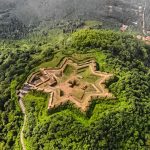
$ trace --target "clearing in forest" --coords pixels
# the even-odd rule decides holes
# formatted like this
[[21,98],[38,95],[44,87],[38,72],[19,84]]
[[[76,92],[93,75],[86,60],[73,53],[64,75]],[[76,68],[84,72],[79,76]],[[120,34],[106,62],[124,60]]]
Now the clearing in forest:
[[58,106],[68,102],[69,101],[76,105],[75,106],[79,108],[83,111],[87,110],[90,104],[93,99],[104,98],[113,98],[113,96],[105,87],[105,82],[110,79],[113,75],[111,74],[105,73],[98,71],[97,70],[97,66],[95,61],[93,60],[88,60],[88,61],[81,64],[77,63],[71,58],[65,58],[60,64],[58,68],[44,68],[40,69],[40,71],[32,74],[32,75],[25,84],[24,83],[23,89],[21,89],[19,93],[19,97],[21,98],[31,90],[35,90],[40,91],[47,93],[51,95],[49,100],[48,109],[50,109],[58,107]]

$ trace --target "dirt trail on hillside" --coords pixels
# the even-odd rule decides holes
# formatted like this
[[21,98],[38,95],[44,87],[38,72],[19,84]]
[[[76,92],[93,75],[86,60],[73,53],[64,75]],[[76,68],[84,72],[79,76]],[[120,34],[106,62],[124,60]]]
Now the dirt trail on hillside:
[[24,136],[23,132],[24,132],[25,125],[27,118],[26,117],[25,108],[22,98],[20,98],[19,101],[20,106],[23,114],[24,114],[24,120],[22,128],[20,134],[20,140],[22,147],[23,150],[27,150],[26,149],[24,142]]

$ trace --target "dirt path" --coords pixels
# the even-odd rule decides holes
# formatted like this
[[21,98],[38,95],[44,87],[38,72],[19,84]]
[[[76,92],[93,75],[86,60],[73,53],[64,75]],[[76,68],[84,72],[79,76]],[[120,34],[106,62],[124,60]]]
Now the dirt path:
[[146,0],[144,6],[139,6],[141,10],[142,9],[144,10],[140,11],[139,9],[139,12],[142,18],[141,17],[142,21],[142,31],[145,36],[147,35],[147,32],[145,26],[145,19],[146,5]]
[[22,147],[23,150],[26,150],[24,142],[24,134],[23,134],[25,126],[26,120],[27,120],[25,111],[25,107],[22,99],[20,98],[19,102],[22,112],[24,115],[24,120],[22,128],[20,134],[20,140]]
[[[143,15],[142,13],[143,24],[142,28],[143,30],[143,34],[146,35],[145,24],[145,11],[146,7],[145,9],[146,6],[144,6]],[[145,5],[146,5],[146,4],[145,3]]]

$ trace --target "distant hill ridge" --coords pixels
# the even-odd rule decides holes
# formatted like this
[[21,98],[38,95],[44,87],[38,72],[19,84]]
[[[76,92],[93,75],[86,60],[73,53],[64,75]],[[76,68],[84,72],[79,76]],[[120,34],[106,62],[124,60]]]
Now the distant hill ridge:
[[[17,34],[18,30],[21,31],[25,31],[22,28],[34,25],[38,25],[41,22],[46,20],[53,21],[79,19],[89,20],[93,19],[94,20],[98,20],[110,22],[115,24],[116,23],[131,25],[136,25],[136,26],[140,24],[139,15],[139,11],[145,7],[145,15],[146,29],[147,27],[149,31],[150,29],[149,21],[150,19],[150,1],[148,0],[113,0],[43,0],[35,0],[37,1],[31,0],[0,0],[1,5],[0,8],[0,36],[6,36],[6,34],[13,31]],[[14,26],[12,27],[9,26]]]

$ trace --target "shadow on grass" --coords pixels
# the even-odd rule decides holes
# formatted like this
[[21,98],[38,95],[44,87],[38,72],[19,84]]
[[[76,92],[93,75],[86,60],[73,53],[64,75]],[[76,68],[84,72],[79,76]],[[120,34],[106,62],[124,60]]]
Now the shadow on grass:
[[99,104],[103,103],[108,104],[115,104],[116,100],[115,100],[104,98],[100,99],[96,99],[92,101],[90,105],[88,110],[85,112],[81,111],[80,108],[78,108],[73,104],[69,102],[66,103],[55,108],[49,109],[47,112],[48,115],[54,115],[52,114],[60,112],[67,109],[68,109],[72,112],[79,116],[80,117],[85,118],[83,119],[89,120],[93,114],[93,111],[96,105]]

